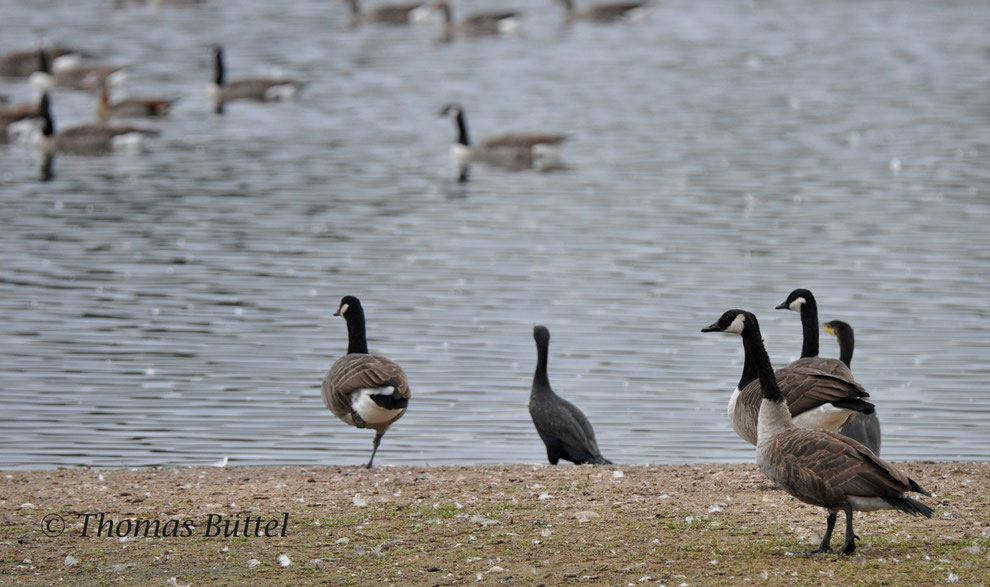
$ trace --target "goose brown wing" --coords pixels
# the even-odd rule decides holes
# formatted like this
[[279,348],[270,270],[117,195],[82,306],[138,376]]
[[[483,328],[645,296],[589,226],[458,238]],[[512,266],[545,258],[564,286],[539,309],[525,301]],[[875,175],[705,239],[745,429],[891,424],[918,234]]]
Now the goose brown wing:
[[779,385],[784,394],[792,416],[799,414],[824,404],[870,397],[863,387],[851,379],[837,376],[811,368],[788,368],[778,370],[775,374]]
[[819,370],[837,376],[849,379],[853,379],[852,373],[848,366],[841,361],[837,359],[818,357],[804,357],[796,360],[790,363],[786,368],[809,368]]
[[398,364],[385,357],[362,354],[349,354],[342,357],[335,362],[324,379],[322,387],[323,400],[329,409],[336,415],[342,418],[351,412],[350,394],[358,390],[392,385],[404,398],[411,398],[411,393],[405,373]]
[[487,139],[481,143],[481,147],[488,149],[499,148],[529,148],[539,144],[558,144],[566,139],[566,135],[556,134],[537,134],[515,133],[509,133]]
[[770,467],[777,476],[773,477],[800,500],[826,507],[837,507],[849,496],[874,497],[897,497],[907,491],[924,491],[902,472],[872,454],[866,447],[851,439],[829,432],[793,429],[771,439],[772,446],[766,453],[771,454]]
[[621,2],[617,3],[607,4],[593,7],[589,10],[589,14],[592,18],[602,20],[612,20],[622,18],[630,11],[643,6],[646,2]]

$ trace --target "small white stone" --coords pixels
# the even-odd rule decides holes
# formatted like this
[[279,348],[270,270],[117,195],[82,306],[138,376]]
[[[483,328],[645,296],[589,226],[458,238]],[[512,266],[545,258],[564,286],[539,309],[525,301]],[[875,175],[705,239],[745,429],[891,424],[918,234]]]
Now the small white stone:
[[348,537],[341,537],[335,541],[335,544],[340,545],[344,545],[349,544],[350,540]]
[[353,500],[354,505],[360,508],[367,506],[367,501],[362,497],[360,493],[354,495]]
[[586,510],[583,511],[579,511],[574,514],[575,519],[577,519],[579,523],[584,523],[601,516],[597,512]]
[[77,565],[80,561],[74,557],[70,555],[69,555],[65,557],[64,562],[64,566],[67,567],[71,567]]
[[289,567],[292,563],[288,556],[284,554],[280,554],[277,558],[278,563],[283,567]]
[[624,472],[620,470],[614,470],[612,476],[613,474],[613,478],[617,479],[625,477],[624,476]]
[[541,493],[538,497],[539,500],[543,500],[552,499],[552,495],[548,493]]
[[949,583],[955,583],[959,581],[959,575],[954,573],[950,572],[947,577],[946,581]]
[[253,568],[261,564],[259,560],[253,558],[247,561],[247,565],[249,568]]
[[503,568],[499,566],[493,566],[487,571],[490,573],[499,573],[504,572],[504,568]]

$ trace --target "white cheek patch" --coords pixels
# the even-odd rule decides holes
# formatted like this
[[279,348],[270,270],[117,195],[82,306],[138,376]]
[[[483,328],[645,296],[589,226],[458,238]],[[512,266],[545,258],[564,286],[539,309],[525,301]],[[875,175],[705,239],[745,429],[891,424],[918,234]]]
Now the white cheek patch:
[[738,314],[731,324],[723,331],[729,333],[741,334],[744,328],[746,318],[744,314]]
[[349,305],[345,303],[346,304],[342,304],[339,310],[339,314],[342,316],[346,313],[349,307]]
[[806,302],[805,298],[799,297],[792,302],[788,307],[791,311],[800,312],[802,307]]

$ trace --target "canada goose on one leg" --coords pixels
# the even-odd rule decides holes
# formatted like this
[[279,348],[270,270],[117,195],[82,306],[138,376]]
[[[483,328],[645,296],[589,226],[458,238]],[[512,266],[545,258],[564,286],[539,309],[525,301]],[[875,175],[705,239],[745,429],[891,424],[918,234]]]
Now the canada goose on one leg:
[[299,80],[272,78],[250,78],[227,81],[222,47],[216,44],[212,49],[214,65],[214,80],[208,87],[207,93],[216,114],[222,114],[225,103],[237,100],[250,100],[262,102],[294,99],[305,84]]
[[457,104],[448,104],[441,110],[440,115],[451,118],[454,122],[457,133],[457,139],[451,150],[451,156],[458,182],[468,181],[470,162],[477,161],[511,170],[536,169],[545,171],[562,167],[557,151],[558,145],[566,139],[566,135],[546,133],[508,133],[489,138],[475,145],[471,144],[463,107]]
[[550,336],[549,330],[543,326],[535,326],[534,333],[538,358],[532,386],[529,407],[531,416],[538,433],[546,447],[549,463],[556,465],[560,458],[578,464],[613,464],[602,456],[597,444],[592,426],[583,413],[575,406],[555,393],[550,386],[547,372],[548,348]]
[[567,21],[582,19],[600,23],[613,22],[625,19],[635,19],[637,14],[642,14],[647,3],[643,1],[619,2],[593,5],[583,11],[577,11],[572,0],[559,0],[565,9]]
[[372,455],[365,467],[370,469],[382,437],[388,428],[405,413],[411,393],[405,373],[398,364],[385,357],[368,353],[365,325],[365,315],[360,302],[355,296],[345,296],[333,316],[342,316],[346,320],[349,340],[347,353],[333,364],[323,380],[321,391],[323,402],[341,421],[358,428],[369,428],[375,430]]
[[[881,445],[881,427],[876,414],[855,413],[849,420],[838,432],[856,440],[870,448],[879,457]],[[824,324],[825,331],[837,338],[840,350],[840,360],[851,369],[851,362],[854,350],[854,331],[848,323],[838,320],[834,320]]]
[[[843,377],[806,366],[789,366],[776,371],[776,380],[783,391],[795,425],[804,428],[835,431],[844,426],[852,415],[859,412],[872,413],[875,407],[865,399],[870,395],[850,377]],[[755,349],[744,340],[744,364],[741,377],[729,400],[728,415],[733,428],[739,436],[751,444],[756,445],[758,438],[758,417],[762,394],[757,370]],[[702,329],[702,332],[736,332],[732,330],[725,330],[718,322]]]
[[831,552],[830,542],[839,509],[846,514],[846,532],[844,544],[839,551],[843,555],[854,552],[856,547],[852,521],[854,511],[893,509],[913,515],[933,516],[934,511],[930,507],[906,495],[907,491],[932,495],[897,468],[880,459],[867,448],[854,440],[834,433],[797,428],[794,424],[765,349],[757,320],[753,314],[740,310],[728,310],[712,326],[721,331],[739,334],[748,350],[754,356],[755,368],[761,385],[763,400],[760,407],[757,449],[757,463],[761,471],[782,488],[800,501],[828,509],[827,527],[822,541],[814,553]]

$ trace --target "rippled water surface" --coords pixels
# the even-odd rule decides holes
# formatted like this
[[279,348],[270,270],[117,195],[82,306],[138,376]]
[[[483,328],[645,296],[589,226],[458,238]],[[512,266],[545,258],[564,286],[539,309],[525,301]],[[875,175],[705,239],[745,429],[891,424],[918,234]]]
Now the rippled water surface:
[[[406,28],[348,27],[345,7],[329,0],[214,2],[201,8],[111,8],[110,2],[0,1],[3,52],[33,45],[39,37],[83,47],[105,61],[131,63],[127,91],[181,98],[145,157],[59,158],[54,182],[40,183],[33,154],[25,145],[0,145],[0,467],[195,465],[229,457],[231,464],[363,463],[373,436],[340,423],[323,407],[318,386],[326,369],[346,348],[346,324],[331,315],[342,295],[355,294],[365,302],[371,349],[399,361],[409,374],[414,395],[409,411],[386,435],[377,459],[381,464],[531,462],[546,460],[526,408],[535,359],[533,324],[551,328],[550,382],[592,420],[604,455],[619,463],[753,460],[753,449],[731,431],[724,408],[743,364],[739,337],[699,333],[726,309],[740,307],[757,312],[777,367],[800,354],[799,316],[773,309],[796,286],[815,292],[823,319],[845,319],[856,328],[855,374],[872,394],[884,427],[885,458],[987,459],[990,434],[990,123],[990,4],[983,2],[698,2],[663,0],[638,24],[562,26],[560,8],[540,0],[518,0],[526,18],[518,37],[436,43],[437,22]],[[479,166],[463,188],[450,181],[451,124],[436,114],[450,100],[464,104],[475,137],[511,130],[564,131],[566,171],[514,173]],[[283,104],[234,103],[222,117],[211,114],[203,92],[210,77],[209,45],[225,45],[230,75],[279,74],[308,80],[299,102]],[[62,89],[52,97],[60,128],[93,118],[94,95]],[[22,80],[0,79],[0,94],[30,99]],[[837,357],[835,341],[823,333],[822,354]],[[456,4],[458,9],[505,6],[493,1]]]

